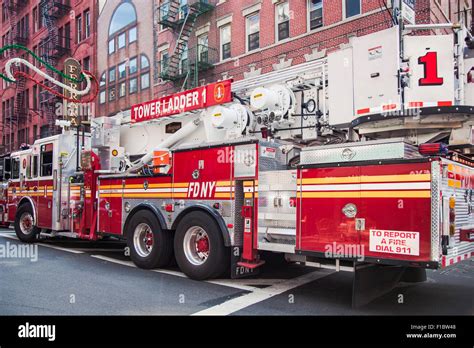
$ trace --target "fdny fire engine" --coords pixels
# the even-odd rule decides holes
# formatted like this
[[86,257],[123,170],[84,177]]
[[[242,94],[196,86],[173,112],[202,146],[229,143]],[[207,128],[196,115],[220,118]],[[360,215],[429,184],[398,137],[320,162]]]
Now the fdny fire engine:
[[222,81],[133,106],[129,113],[92,119],[90,135],[65,126],[62,134],[38,140],[28,149],[11,154],[11,172],[6,200],[7,221],[13,224],[18,238],[25,242],[34,242],[39,238],[62,236],[91,240],[112,236],[126,240],[134,263],[143,268],[165,267],[175,258],[180,269],[192,279],[209,279],[229,274],[234,277],[256,274],[264,261],[263,252],[281,253],[290,262],[354,272],[354,292],[364,293],[355,300],[357,304],[401,280],[407,280],[427,269],[442,268],[471,257],[474,252],[474,188],[473,145],[474,85],[468,77],[474,64],[474,53],[463,39],[470,34],[460,29],[452,35],[404,36],[395,27],[377,33],[352,39],[350,44],[318,60],[240,81]]

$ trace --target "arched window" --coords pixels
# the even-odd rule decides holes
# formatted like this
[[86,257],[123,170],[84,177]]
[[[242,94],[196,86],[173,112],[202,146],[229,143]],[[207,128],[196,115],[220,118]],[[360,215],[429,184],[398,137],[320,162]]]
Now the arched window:
[[150,64],[149,65],[149,60],[146,55],[142,54],[141,57],[141,69],[144,69],[149,68]]
[[101,76],[100,81],[100,85],[101,87],[106,85],[106,73],[104,72]]
[[109,36],[110,36],[132,23],[137,22],[137,17],[136,12],[134,6],[129,2],[125,1],[117,7],[113,15],[110,23],[109,32]]

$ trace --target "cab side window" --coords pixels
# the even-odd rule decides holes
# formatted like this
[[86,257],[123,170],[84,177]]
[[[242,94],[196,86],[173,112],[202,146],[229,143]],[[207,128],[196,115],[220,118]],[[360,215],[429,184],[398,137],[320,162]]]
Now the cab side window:
[[40,176],[43,177],[48,177],[52,175],[53,171],[53,144],[46,144],[41,147],[41,156],[40,160],[41,164],[40,171]]
[[38,161],[39,157],[38,155],[34,155],[32,159],[32,177],[35,178],[38,176]]
[[16,159],[12,159],[12,179],[19,179],[20,167],[20,162],[19,158],[14,158]]

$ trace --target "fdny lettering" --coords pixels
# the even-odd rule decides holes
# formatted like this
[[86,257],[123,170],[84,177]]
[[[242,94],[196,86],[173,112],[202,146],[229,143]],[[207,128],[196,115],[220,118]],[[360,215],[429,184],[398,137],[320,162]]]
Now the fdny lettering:
[[214,195],[216,186],[216,182],[191,182],[189,185],[187,194],[188,198],[212,198]]

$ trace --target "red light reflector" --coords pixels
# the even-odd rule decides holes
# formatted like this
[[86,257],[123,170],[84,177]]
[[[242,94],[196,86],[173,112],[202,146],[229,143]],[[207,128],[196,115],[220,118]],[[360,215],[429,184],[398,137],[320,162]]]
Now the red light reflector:
[[174,204],[166,204],[165,209],[166,212],[173,212],[174,210]]

